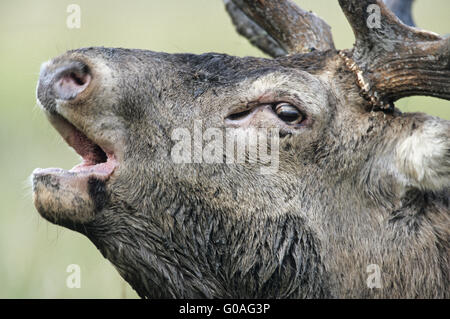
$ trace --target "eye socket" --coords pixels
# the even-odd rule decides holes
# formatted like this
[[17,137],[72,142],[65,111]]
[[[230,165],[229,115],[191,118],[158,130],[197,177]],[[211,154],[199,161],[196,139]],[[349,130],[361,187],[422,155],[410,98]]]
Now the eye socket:
[[289,124],[297,124],[303,121],[304,117],[302,113],[294,106],[288,103],[280,103],[274,106],[274,111],[281,120]]

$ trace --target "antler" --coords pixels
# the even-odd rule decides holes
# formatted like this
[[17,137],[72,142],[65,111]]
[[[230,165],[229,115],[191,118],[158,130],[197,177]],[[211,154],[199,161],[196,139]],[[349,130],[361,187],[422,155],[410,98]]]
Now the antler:
[[354,64],[359,79],[365,83],[358,82],[372,103],[383,107],[400,98],[415,95],[427,95],[446,99],[450,99],[450,38],[443,38],[436,34],[405,25],[386,7],[382,1],[372,0],[338,0],[354,31],[356,42],[352,52],[345,54],[347,58],[347,63]]
[[[450,38],[444,38],[434,33],[418,29],[402,23],[381,0],[338,0],[340,5],[353,29],[356,40],[353,50],[339,52],[345,63],[356,75],[356,82],[360,88],[364,97],[374,106],[386,108],[399,98],[415,95],[427,95],[446,99],[450,99]],[[273,57],[286,54],[307,53],[316,50],[322,51],[335,50],[329,26],[322,20],[312,13],[302,10],[289,0],[224,0],[228,10],[239,33],[247,37],[255,45]],[[412,0],[385,0],[389,7],[397,13],[405,23],[412,25],[411,10]]]
[[230,16],[234,25],[235,25],[237,32],[248,39],[253,45],[257,47],[262,51],[272,57],[282,56],[289,53],[275,40],[262,28],[254,22],[248,17],[245,14],[233,1],[229,0],[224,0],[225,5],[226,9]]
[[324,51],[331,49],[335,49],[330,27],[327,23],[313,13],[302,10],[292,2],[288,0],[224,0],[227,9],[238,32],[249,39],[251,43],[255,45],[266,53],[274,57],[287,54],[296,53],[307,53],[315,50]]

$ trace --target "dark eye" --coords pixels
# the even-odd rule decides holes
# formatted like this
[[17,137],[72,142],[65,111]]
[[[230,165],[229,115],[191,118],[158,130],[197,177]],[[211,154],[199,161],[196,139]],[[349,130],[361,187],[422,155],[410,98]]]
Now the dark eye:
[[283,121],[289,124],[297,124],[303,121],[303,116],[301,112],[294,106],[290,104],[286,103],[280,103],[276,105],[275,104],[274,110],[278,117]]

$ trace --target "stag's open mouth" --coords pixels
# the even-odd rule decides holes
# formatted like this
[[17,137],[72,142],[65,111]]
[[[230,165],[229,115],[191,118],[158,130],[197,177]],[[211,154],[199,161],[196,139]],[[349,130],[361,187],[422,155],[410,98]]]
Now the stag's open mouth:
[[109,199],[108,189],[117,170],[121,156],[121,149],[118,145],[118,132],[111,129],[111,123],[106,120],[100,124],[94,117],[99,115],[95,113],[95,105],[89,108],[93,96],[101,83],[102,76],[108,77],[95,72],[95,63],[87,61],[83,62],[78,55],[77,59],[68,59],[60,58],[46,63],[42,66],[37,91],[38,102],[44,111],[50,122],[68,144],[82,159],[81,163],[68,170],[56,168],[35,169],[32,174],[33,196],[34,204],[41,215],[51,222],[68,227],[81,223],[87,223],[93,220],[98,212],[102,211],[107,204]]
[[53,173],[57,172],[62,173],[73,173],[70,175],[85,176],[91,176],[103,180],[108,179],[113,173],[118,163],[112,150],[109,150],[96,143],[80,130],[59,114],[52,113],[47,115],[51,123],[56,129],[67,143],[71,147],[81,156],[82,162],[68,171],[60,169],[49,168],[47,169],[38,169],[40,173]]

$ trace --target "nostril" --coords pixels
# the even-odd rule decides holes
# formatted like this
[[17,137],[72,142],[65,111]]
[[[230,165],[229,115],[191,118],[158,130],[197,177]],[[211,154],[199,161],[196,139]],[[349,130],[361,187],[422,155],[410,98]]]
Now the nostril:
[[89,84],[91,80],[91,76],[88,67],[82,63],[77,61],[78,62],[72,62],[57,69],[54,73],[54,77],[55,81],[53,86],[56,97],[60,99],[69,100],[73,99],[86,89]]
[[73,73],[70,73],[69,78],[75,82],[76,84],[80,85],[80,86],[85,84],[86,83],[88,79],[87,80],[87,75],[81,76],[75,73],[76,72],[71,72]]

